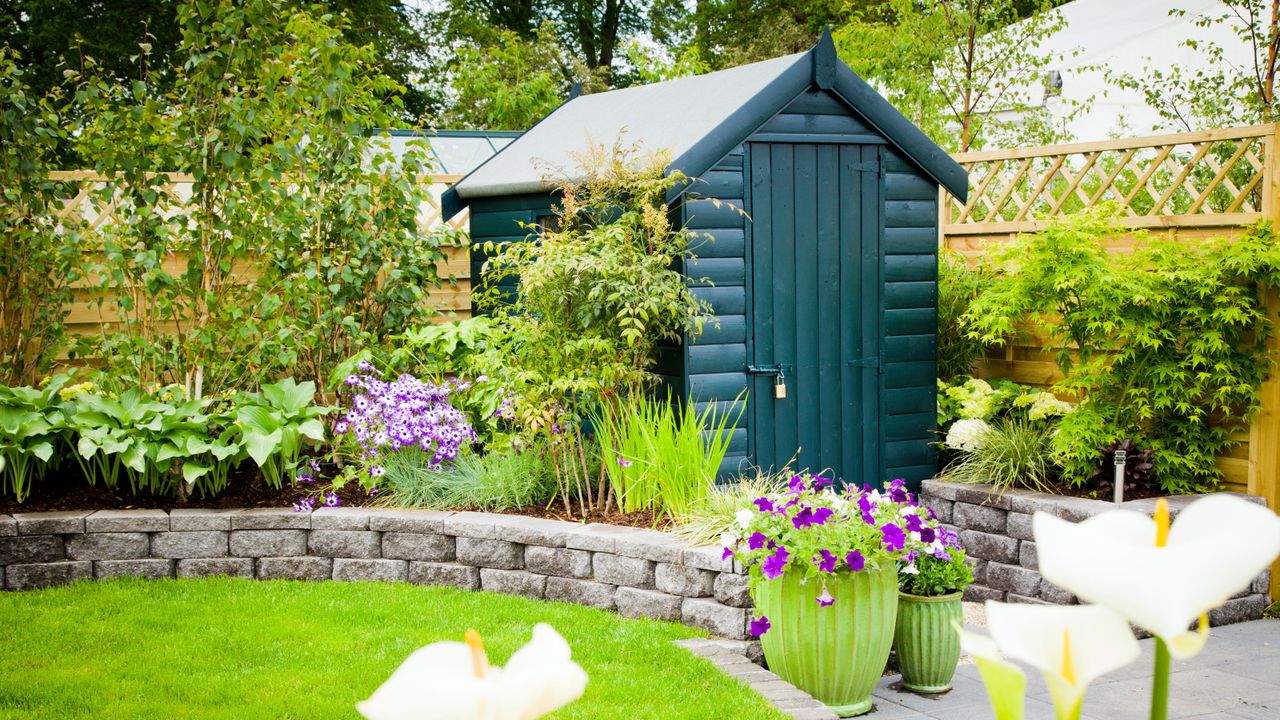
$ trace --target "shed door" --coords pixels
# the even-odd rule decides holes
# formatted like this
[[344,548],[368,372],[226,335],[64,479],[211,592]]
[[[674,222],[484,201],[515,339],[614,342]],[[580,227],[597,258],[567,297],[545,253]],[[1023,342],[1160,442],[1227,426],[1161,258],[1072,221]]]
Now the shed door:
[[[750,143],[748,155],[750,184],[750,282],[751,345],[749,351],[752,460],[762,468],[782,469],[794,457],[793,469],[825,470],[846,482],[875,484],[879,481],[880,235],[879,146],[791,143]],[[786,386],[785,398],[776,398],[777,370]]]

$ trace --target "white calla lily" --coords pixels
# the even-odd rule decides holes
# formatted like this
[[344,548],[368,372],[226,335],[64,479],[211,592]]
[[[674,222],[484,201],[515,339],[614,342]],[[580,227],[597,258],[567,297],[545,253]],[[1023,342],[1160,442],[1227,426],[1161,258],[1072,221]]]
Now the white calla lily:
[[[1167,509],[1162,499],[1155,519],[1127,510],[1110,511],[1076,524],[1039,512],[1032,520],[1041,573],[1046,580],[1071,591],[1084,601],[1105,605],[1165,641],[1173,657],[1185,658],[1198,653],[1207,638],[1207,613],[1244,588],[1280,553],[1280,517],[1264,507],[1227,495],[1209,495],[1188,505],[1170,528]],[[1200,617],[1200,632],[1187,630]]]
[[1024,714],[1026,677],[1022,669],[1004,659],[994,641],[989,637],[964,630],[958,624],[954,626],[959,633],[961,648],[973,658],[989,694],[996,720],[1022,720]]
[[428,645],[414,652],[369,699],[357,704],[357,709],[367,720],[418,720],[429,717],[435,720],[532,720],[555,710],[580,697],[586,688],[587,675],[571,658],[568,643],[547,624],[535,625],[531,641],[515,653],[503,670],[490,666],[478,634],[468,632],[467,642],[441,642]]
[[1125,620],[1113,611],[1101,606],[1050,606],[1000,603],[988,600],[986,607],[988,624],[994,644],[1008,657],[1028,663],[1042,672],[1060,720],[1078,717],[1087,685],[1098,677],[1133,662],[1139,655],[1139,646]]

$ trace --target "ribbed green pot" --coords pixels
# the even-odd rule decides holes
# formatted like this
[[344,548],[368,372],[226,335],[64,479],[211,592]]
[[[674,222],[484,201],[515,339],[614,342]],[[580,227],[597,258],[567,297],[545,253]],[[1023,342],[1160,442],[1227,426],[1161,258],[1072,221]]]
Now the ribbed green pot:
[[816,600],[824,585],[816,581],[802,583],[796,573],[786,573],[779,579],[757,583],[752,593],[757,613],[768,616],[772,628],[760,638],[770,670],[823,703],[842,718],[860,715],[872,710],[871,694],[883,674],[892,644],[898,600],[896,568],[890,565],[880,570],[837,574],[826,580],[825,587],[835,600],[831,606],[821,607]]
[[894,646],[904,688],[919,693],[941,693],[950,689],[960,654],[959,636],[952,625],[963,623],[962,593],[956,592],[946,595],[929,597],[900,593],[898,597],[897,619]]

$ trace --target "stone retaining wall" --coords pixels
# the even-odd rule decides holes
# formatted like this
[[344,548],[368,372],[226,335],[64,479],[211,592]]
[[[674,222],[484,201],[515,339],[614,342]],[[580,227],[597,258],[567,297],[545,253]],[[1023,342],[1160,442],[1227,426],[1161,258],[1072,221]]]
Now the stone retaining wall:
[[128,575],[150,577],[199,577],[225,575],[260,579],[405,581],[427,585],[445,585],[564,601],[615,610],[624,616],[681,622],[727,638],[745,638],[750,606],[746,578],[718,546],[690,547],[670,535],[650,530],[482,513],[323,507],[311,513],[265,508],[242,510],[120,510],[55,512],[0,515],[0,582],[7,590],[21,590],[87,579]]
[[[973,566],[975,583],[966,590],[965,599],[975,601],[994,600],[1014,602],[1073,604],[1078,601],[1072,594],[1044,580],[1039,574],[1031,519],[1034,512],[1043,511],[1076,523],[1116,507],[1110,502],[1013,489],[998,496],[993,494],[991,486],[963,484],[937,480],[926,480],[921,488],[921,502],[934,510],[940,520],[957,532]],[[1209,614],[1212,626],[1258,619],[1268,605],[1268,573],[1264,570],[1249,587]],[[1122,507],[1147,514],[1154,513],[1155,500],[1135,500],[1124,503]],[[1167,498],[1172,517],[1199,496],[1178,496]],[[1262,497],[1237,495],[1249,501],[1264,504]]]

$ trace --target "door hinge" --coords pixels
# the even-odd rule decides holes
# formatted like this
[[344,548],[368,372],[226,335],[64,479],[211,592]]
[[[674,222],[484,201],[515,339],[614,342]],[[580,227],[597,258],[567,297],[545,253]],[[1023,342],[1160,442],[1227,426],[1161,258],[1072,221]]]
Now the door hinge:
[[848,366],[858,368],[878,368],[882,365],[879,357],[868,357],[850,361],[848,362]]
[[856,172],[860,172],[881,173],[881,164],[879,160],[873,160],[871,161],[855,162],[849,164],[849,168]]

